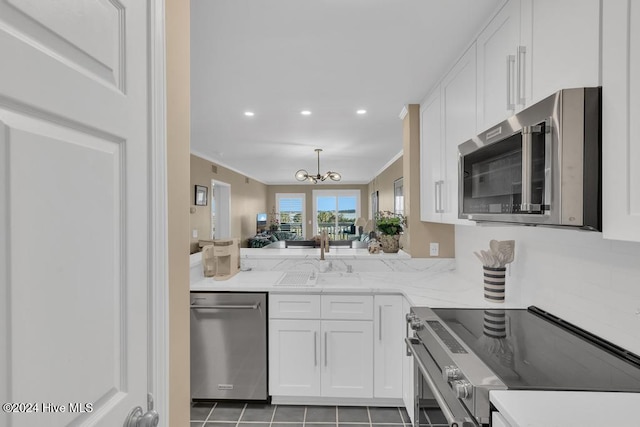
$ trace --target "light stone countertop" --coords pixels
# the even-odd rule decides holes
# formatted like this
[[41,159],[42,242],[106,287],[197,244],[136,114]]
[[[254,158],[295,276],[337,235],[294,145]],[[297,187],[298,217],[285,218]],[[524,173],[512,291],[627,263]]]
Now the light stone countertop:
[[494,404],[501,414],[512,426],[525,427],[568,427],[572,426],[591,427],[615,426],[626,427],[635,427],[640,425],[640,418],[637,411],[640,406],[640,393],[541,391],[518,390],[490,391],[490,401]]
[[397,294],[404,295],[412,306],[445,307],[506,308],[522,308],[520,301],[511,301],[508,297],[505,303],[495,303],[484,300],[482,280],[480,276],[477,282],[472,282],[462,278],[453,271],[449,270],[444,271],[427,269],[422,271],[402,272],[395,271],[375,272],[361,272],[349,273],[341,271],[322,273],[316,273],[318,277],[316,285],[311,287],[291,286],[282,286],[276,285],[286,271],[244,271],[225,281],[217,281],[208,277],[195,282],[191,286],[191,291],[228,291],[251,292],[292,293],[352,293]]

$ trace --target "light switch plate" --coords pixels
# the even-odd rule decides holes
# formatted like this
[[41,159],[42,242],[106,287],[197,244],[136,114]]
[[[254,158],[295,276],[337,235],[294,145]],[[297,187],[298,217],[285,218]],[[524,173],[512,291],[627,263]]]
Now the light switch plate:
[[197,229],[193,229],[192,232],[192,238],[197,238],[198,236],[198,231]]
[[439,243],[435,242],[431,242],[430,245],[430,256],[439,256]]

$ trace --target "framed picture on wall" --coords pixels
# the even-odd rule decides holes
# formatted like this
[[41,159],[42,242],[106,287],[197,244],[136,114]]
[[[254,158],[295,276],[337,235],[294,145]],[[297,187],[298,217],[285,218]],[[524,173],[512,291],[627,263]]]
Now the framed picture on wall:
[[378,206],[378,191],[375,191],[371,193],[371,210],[372,216],[370,218],[375,219],[379,209]]
[[206,206],[208,202],[208,188],[205,186],[196,185],[195,188],[195,205],[200,206]]
[[403,179],[402,177],[395,181],[394,182],[394,213],[404,215],[404,208],[403,185]]

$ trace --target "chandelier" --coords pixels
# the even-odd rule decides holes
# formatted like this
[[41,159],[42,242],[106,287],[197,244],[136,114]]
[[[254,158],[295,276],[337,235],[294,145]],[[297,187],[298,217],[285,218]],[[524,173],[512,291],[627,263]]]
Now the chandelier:
[[324,181],[328,178],[334,181],[340,181],[341,177],[340,173],[331,171],[329,171],[322,175],[320,175],[320,159],[319,161],[320,152],[324,150],[320,149],[314,149],[317,153],[318,173],[314,175],[309,174],[306,170],[302,169],[296,172],[295,176],[298,181],[309,181],[315,183],[319,181]]

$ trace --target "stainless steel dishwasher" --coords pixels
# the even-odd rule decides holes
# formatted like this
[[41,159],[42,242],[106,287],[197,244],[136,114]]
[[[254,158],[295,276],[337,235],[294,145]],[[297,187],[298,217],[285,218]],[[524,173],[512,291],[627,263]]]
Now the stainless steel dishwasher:
[[193,400],[206,399],[219,400],[223,399],[268,401],[267,377],[267,293],[191,292],[191,396]]

